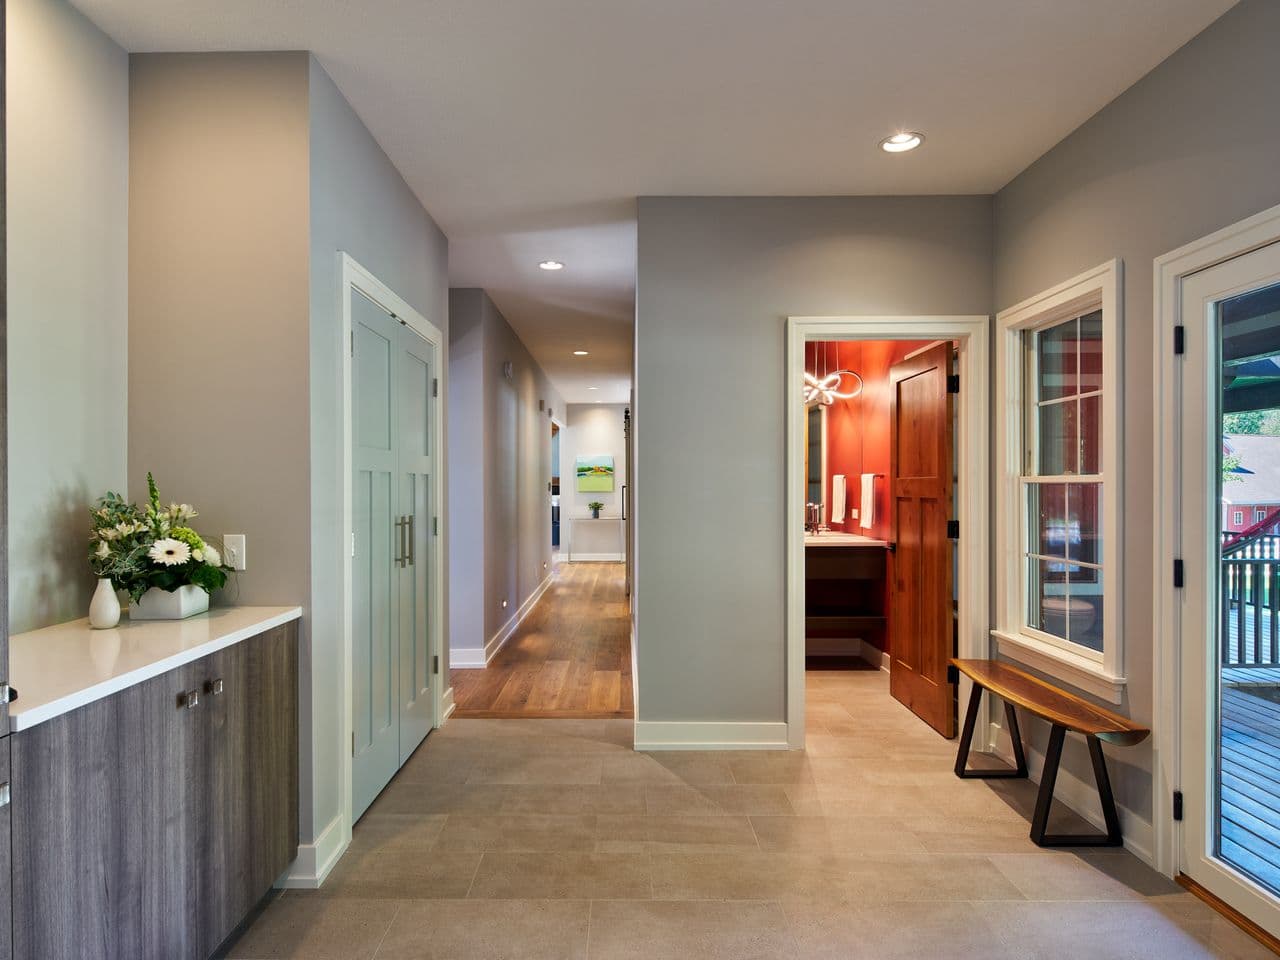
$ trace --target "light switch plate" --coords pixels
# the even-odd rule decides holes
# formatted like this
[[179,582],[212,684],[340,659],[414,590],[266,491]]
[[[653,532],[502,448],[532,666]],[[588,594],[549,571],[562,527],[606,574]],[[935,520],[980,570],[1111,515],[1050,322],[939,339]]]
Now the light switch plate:
[[246,552],[246,539],[244,534],[223,534],[224,563],[238,571],[243,571],[247,569]]

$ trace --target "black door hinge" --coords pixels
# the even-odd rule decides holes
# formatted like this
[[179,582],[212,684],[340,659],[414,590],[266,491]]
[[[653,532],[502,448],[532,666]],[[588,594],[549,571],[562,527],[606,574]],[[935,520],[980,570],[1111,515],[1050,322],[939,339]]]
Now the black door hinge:
[[1183,560],[1179,558],[1173,561],[1173,586],[1178,589],[1184,588],[1184,569]]
[[439,655],[433,655],[432,662],[432,674],[439,674]]
[[1181,355],[1185,354],[1185,326],[1180,324],[1175,326],[1173,331],[1174,355]]
[[958,540],[960,535],[960,525],[958,520],[947,520],[947,538],[953,540]]
[[1181,791],[1173,791],[1173,817],[1174,821],[1183,821],[1183,795]]
[[438,536],[438,517],[432,517],[432,536]]
[[960,376],[957,374],[952,374],[947,376],[947,392],[950,394],[958,394],[960,391]]
[[439,397],[439,382],[438,378],[433,378],[432,387],[432,397]]
[[959,680],[959,670],[953,663],[947,666],[947,682],[951,684],[958,684]]

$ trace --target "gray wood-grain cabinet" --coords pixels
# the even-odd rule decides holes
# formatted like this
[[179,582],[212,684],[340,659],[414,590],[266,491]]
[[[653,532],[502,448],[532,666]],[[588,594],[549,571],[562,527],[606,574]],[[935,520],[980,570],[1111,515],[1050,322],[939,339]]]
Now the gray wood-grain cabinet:
[[271,629],[209,656],[11,736],[14,792],[12,805],[14,957],[23,960],[205,960],[230,935],[297,854],[297,624]]

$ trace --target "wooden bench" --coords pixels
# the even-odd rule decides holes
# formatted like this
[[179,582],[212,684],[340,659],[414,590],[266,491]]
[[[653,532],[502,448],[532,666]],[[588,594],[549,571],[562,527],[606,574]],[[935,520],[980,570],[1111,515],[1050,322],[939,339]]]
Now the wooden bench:
[[[1118,846],[1122,843],[1120,826],[1101,742],[1125,745],[1141,743],[1151,731],[1122,716],[1058,688],[1007,663],[991,660],[951,659],[951,665],[974,681],[954,769],[958,778],[1026,778],[1028,774],[1015,708],[1020,707],[1052,724],[1030,836],[1041,847],[1080,846]],[[1106,827],[1106,834],[1048,834],[1046,829],[1067,730],[1086,736]],[[1014,769],[970,770],[967,764],[983,689],[1003,700],[1016,765]]]

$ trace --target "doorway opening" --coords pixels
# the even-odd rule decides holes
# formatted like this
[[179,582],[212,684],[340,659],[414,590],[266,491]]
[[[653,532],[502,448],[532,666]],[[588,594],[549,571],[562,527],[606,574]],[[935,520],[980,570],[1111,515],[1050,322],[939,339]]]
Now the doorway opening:
[[551,476],[549,483],[551,520],[552,574],[558,569],[560,561],[561,535],[560,501],[561,495],[561,426],[553,420],[551,426],[550,467]]
[[944,738],[955,736],[958,687],[948,666],[952,656],[986,657],[988,533],[987,317],[931,318],[791,318],[788,331],[788,612],[787,649],[788,743],[793,748],[805,747],[807,684],[818,714],[841,688],[886,693]]

